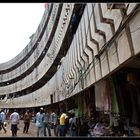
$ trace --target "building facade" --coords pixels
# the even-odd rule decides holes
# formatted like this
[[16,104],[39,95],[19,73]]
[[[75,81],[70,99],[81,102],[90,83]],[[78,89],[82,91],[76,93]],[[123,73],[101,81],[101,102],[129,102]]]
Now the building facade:
[[42,106],[59,107],[63,104],[67,110],[75,109],[77,116],[89,116],[97,111],[102,112],[106,114],[111,113],[115,113],[127,116],[134,124],[140,125],[138,119],[138,114],[140,114],[140,62],[139,64],[140,58],[140,29],[140,5],[137,3],[86,3],[82,4],[70,3],[49,3],[45,11],[41,21],[35,33],[28,44],[21,53],[11,60],[5,63],[0,64],[0,108],[34,108]]

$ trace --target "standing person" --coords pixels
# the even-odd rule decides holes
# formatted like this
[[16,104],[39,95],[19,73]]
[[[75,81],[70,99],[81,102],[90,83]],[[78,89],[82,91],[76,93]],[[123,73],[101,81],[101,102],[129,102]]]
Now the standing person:
[[50,119],[50,114],[45,110],[44,123],[44,136],[47,136],[46,129],[47,128],[49,136],[51,136],[50,121],[49,123]]
[[4,110],[2,109],[0,113],[0,130],[1,132],[2,127],[6,134],[6,132],[7,132],[5,128],[4,124],[6,117]]
[[19,121],[20,119],[19,114],[16,110],[15,108],[14,111],[10,116],[11,126],[12,136],[17,136],[17,133]]
[[57,131],[56,133],[57,129],[56,131],[57,127],[56,129],[57,125],[58,115],[56,114],[54,110],[52,110],[52,112],[50,116],[50,121],[53,126],[54,131],[54,135],[57,136]]
[[[56,124],[56,136],[59,136],[60,132],[60,116],[56,115],[58,116]],[[57,112],[57,114],[58,114],[58,113]]]
[[76,117],[77,130],[77,136],[80,136],[80,133],[81,127],[83,123],[83,121],[81,117]]
[[32,114],[28,111],[30,110],[27,110],[24,115],[23,118],[24,122],[24,126],[23,133],[28,133],[29,128],[31,119],[32,119]]
[[95,121],[94,117],[90,117],[89,122],[88,120],[89,132],[89,136],[92,136],[94,127],[95,127]]
[[97,122],[94,127],[93,131],[93,135],[96,136],[104,136],[105,134],[105,129],[102,123],[102,120],[98,118],[97,117]]
[[88,132],[89,128],[89,127],[86,121],[84,120],[83,119],[83,123],[80,128],[79,135],[80,136],[88,136],[89,134],[89,130]]
[[118,114],[114,114],[112,112],[110,117],[111,119],[110,123],[113,133],[113,135],[118,135],[119,123],[119,116],[116,115]]
[[70,119],[69,120],[69,124],[70,136],[77,136],[77,127],[76,120],[75,113],[72,113]]
[[37,137],[43,137],[44,135],[44,119],[45,117],[44,110],[41,106],[40,110],[36,115],[36,119],[37,133]]
[[65,112],[65,110],[62,110],[62,112],[60,118],[60,136],[65,136],[66,134],[66,128],[67,130],[66,126],[66,122],[65,122],[68,117]]
[[89,120],[88,124],[89,128],[89,129],[93,129],[95,125],[95,120],[92,116]]

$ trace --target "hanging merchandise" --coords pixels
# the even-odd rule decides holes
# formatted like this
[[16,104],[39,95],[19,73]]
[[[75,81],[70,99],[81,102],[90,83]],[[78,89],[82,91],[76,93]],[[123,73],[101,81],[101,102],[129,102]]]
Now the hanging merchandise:
[[137,97],[139,96],[136,96],[140,93],[137,92],[137,86],[136,88],[137,83],[137,79],[135,74],[131,73],[128,73],[127,75],[127,79],[129,87],[128,91],[130,95],[130,98],[132,107],[131,120],[133,124],[139,124],[139,108],[138,103],[139,101]]
[[88,116],[88,105],[86,103],[86,96],[87,96],[85,91],[84,90],[83,99],[83,114],[84,116]]
[[85,112],[87,111],[87,115],[90,116],[96,117],[94,116],[96,116],[95,105],[95,87],[93,86],[91,87],[87,90],[85,92],[85,97],[84,98],[86,106],[84,107],[86,107]]
[[110,77],[109,80],[110,80],[111,94],[111,112],[115,114],[118,114],[119,113],[119,109],[116,95],[115,87],[114,82],[112,77]]
[[82,116],[83,112],[83,100],[81,94],[78,94],[77,99],[78,108],[77,109],[78,116]]
[[104,113],[107,114],[110,112],[110,93],[111,95],[110,90],[110,84],[108,79],[106,79],[105,82],[105,86],[104,99]]
[[122,88],[124,88],[124,84],[125,76],[123,73],[118,73],[113,76],[113,80],[115,87],[117,102],[118,100],[119,113],[124,116],[125,115],[124,104],[125,100],[123,99],[123,95],[124,91],[123,93]]
[[95,84],[95,101],[96,111],[103,111],[104,107],[104,99],[105,85],[105,81],[103,80]]

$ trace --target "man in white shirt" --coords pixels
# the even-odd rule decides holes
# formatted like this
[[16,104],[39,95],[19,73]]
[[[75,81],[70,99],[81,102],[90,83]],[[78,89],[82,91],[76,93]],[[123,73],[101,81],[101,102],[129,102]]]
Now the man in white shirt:
[[10,116],[11,126],[12,136],[17,136],[17,132],[18,128],[17,125],[18,127],[19,121],[20,119],[19,114],[16,110],[15,108],[14,111]]
[[44,110],[41,106],[40,110],[36,115],[36,119],[37,133],[37,137],[43,137],[44,135],[44,121],[45,113],[44,115]]

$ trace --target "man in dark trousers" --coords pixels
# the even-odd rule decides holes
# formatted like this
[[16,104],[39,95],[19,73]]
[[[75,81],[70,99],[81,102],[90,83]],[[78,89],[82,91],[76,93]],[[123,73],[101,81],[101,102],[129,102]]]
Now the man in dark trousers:
[[32,115],[29,111],[28,109],[25,113],[23,118],[24,122],[24,126],[23,133],[28,133],[29,128],[31,119],[32,119]]
[[20,119],[19,114],[16,110],[15,108],[14,111],[10,116],[11,126],[12,136],[17,136],[17,132],[18,128],[17,125],[18,127],[19,121]]

